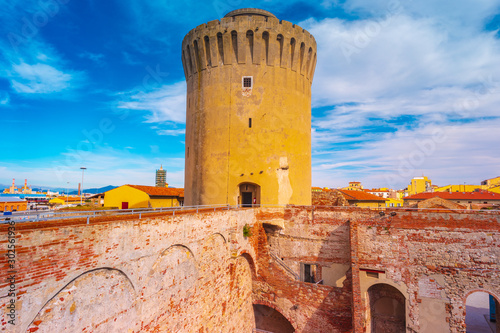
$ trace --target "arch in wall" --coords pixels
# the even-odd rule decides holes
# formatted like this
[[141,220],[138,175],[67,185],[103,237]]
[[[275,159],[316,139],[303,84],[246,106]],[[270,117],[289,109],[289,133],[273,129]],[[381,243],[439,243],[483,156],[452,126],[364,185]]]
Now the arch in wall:
[[256,265],[254,260],[250,253],[249,253],[246,251],[242,251],[238,256],[243,258],[248,262],[250,269],[252,273],[252,277],[255,278],[256,278],[257,274],[256,276],[257,269],[256,271]]
[[279,62],[280,66],[283,66],[284,64],[283,54],[284,42],[284,37],[282,34],[278,34],[277,37],[277,41],[279,45]]
[[299,67],[298,71],[302,74],[304,74],[304,66],[305,48],[305,43],[302,42],[300,47],[299,60]]
[[196,69],[197,72],[200,72],[202,67],[201,64],[201,55],[200,55],[198,42],[196,39],[193,43],[194,54],[195,58],[194,61],[194,65]]
[[207,36],[205,36],[204,39],[205,53],[207,65],[208,68],[212,67],[211,52],[210,42],[210,38]]
[[276,333],[292,333],[296,331],[296,326],[294,322],[286,317],[281,310],[273,304],[268,302],[258,301],[254,301],[253,305],[255,321],[255,328]]
[[296,59],[294,59],[295,52],[296,42],[295,38],[291,38],[290,43],[290,57],[291,55],[290,64],[290,68],[292,68],[292,70],[296,70],[294,68],[294,65],[296,65]]
[[221,32],[220,32],[218,33],[217,34],[217,49],[219,54],[218,61],[219,61],[219,65],[223,65],[224,63],[224,55],[223,40],[223,36]]
[[255,183],[245,182],[238,185],[239,192],[238,203],[244,207],[250,207],[256,205],[261,205],[261,186]]
[[264,55],[263,59],[265,64],[268,65],[270,65],[269,46],[269,41],[270,37],[269,32],[265,31],[264,31],[262,35],[262,38],[264,42]]
[[146,324],[163,325],[173,316],[195,292],[195,286],[200,274],[195,257],[191,249],[184,245],[180,244],[176,244],[169,247],[160,253],[148,272],[141,276],[141,306],[142,312],[141,321]]
[[248,44],[248,52],[247,52],[250,56],[249,63],[253,63],[254,61],[254,33],[251,29],[246,32],[246,36]]
[[238,51],[238,35],[237,31],[233,30],[231,33],[231,42],[234,54],[233,60],[234,60],[236,64],[239,62]]
[[397,333],[406,331],[406,300],[404,295],[396,288],[388,284],[383,283],[379,283],[371,286],[368,290],[368,309],[369,313],[368,328],[367,332],[376,333]]
[[484,332],[490,330],[494,332],[500,332],[500,298],[496,294],[485,289],[475,289],[477,290],[472,290],[466,293],[464,300],[465,315],[464,319],[467,332],[475,333],[476,332]]
[[25,330],[48,332],[55,332],[66,331],[70,332],[93,331],[99,326],[99,331],[127,331],[137,323],[137,314],[133,305],[136,297],[135,287],[123,271],[112,268],[105,267],[87,271],[74,278],[51,297],[42,307]]

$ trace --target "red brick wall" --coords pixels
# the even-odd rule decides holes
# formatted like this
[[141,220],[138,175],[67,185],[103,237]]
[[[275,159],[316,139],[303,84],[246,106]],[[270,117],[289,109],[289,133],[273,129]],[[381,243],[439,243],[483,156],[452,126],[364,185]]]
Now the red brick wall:
[[[149,218],[127,217],[114,221],[93,221],[88,225],[83,221],[72,221],[31,224],[25,223],[16,225],[16,307],[16,326],[10,325],[5,315],[8,298],[1,298],[0,305],[2,313],[1,329],[10,332],[79,332],[83,330],[87,332],[214,332],[214,328],[223,332],[250,332],[253,326],[251,268],[247,259],[237,254],[245,251],[248,258],[256,256],[248,241],[237,230],[241,230],[245,222],[253,223],[254,213],[247,210]],[[5,251],[7,247],[6,226],[2,224],[0,231],[1,266],[0,279],[1,295],[6,295],[9,287],[6,283],[7,275]]]
[[[13,332],[38,331],[42,332],[71,331],[116,331],[153,332],[158,331],[215,332],[250,332],[254,325],[252,303],[266,305],[280,312],[298,332],[361,332],[365,330],[368,310],[365,300],[366,281],[362,280],[367,269],[383,272],[382,276],[405,295],[407,332],[430,332],[432,310],[424,307],[428,299],[443,302],[445,322],[451,332],[465,332],[464,323],[465,300],[469,292],[484,289],[500,299],[500,273],[498,255],[500,248],[500,218],[498,213],[468,213],[458,214],[389,210],[382,215],[374,211],[352,208],[289,207],[278,209],[248,209],[168,216],[161,214],[139,220],[137,216],[92,218],[88,226],[84,220],[16,224],[16,327],[9,326],[6,307],[9,297],[0,298],[1,327]],[[300,263],[316,264],[324,268],[334,265],[345,268],[346,279],[337,286],[318,285],[298,281],[270,256],[270,250],[295,272],[300,274]],[[6,254],[8,226],[3,224],[0,228],[0,286],[1,296],[9,293],[9,272]],[[253,236],[244,239],[242,230],[246,223],[252,227]]]

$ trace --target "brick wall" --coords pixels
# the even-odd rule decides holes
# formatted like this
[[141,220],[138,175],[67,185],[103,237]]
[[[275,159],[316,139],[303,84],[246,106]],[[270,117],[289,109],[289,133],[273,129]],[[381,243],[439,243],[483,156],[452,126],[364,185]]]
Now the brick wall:
[[[143,332],[251,332],[255,322],[252,304],[264,305],[281,313],[298,332],[363,332],[368,330],[371,316],[368,295],[370,288],[381,284],[393,287],[404,296],[406,332],[465,332],[465,299],[473,291],[484,290],[500,299],[500,218],[498,213],[455,213],[388,210],[383,213],[355,208],[337,207],[326,208],[288,207],[277,209],[250,209],[170,215],[160,214],[140,219],[136,216],[104,217],[90,221],[80,220],[16,224],[16,327],[8,325],[8,295],[7,225],[0,226],[0,256],[1,328],[14,332],[41,332],[76,331],[97,332],[120,331]],[[298,281],[293,274],[301,274],[301,263],[319,266],[318,279],[323,279],[323,285]],[[244,239],[242,229],[245,224],[251,226],[252,236]],[[271,253],[288,267],[292,273],[282,267]]]
[[[0,298],[2,315],[1,328],[10,332],[81,332],[160,332],[250,332],[254,324],[251,294],[252,271],[248,260],[255,254],[248,241],[243,238],[241,230],[245,222],[252,223],[254,217],[253,212],[247,210],[178,215],[174,217],[162,215],[139,220],[137,215],[120,219],[94,220],[88,225],[83,221],[72,221],[16,224],[17,261],[16,266],[16,326],[10,325],[6,315],[8,298]],[[1,225],[0,230],[2,236],[0,244],[1,254],[0,288],[2,297],[8,293],[6,257],[6,225]],[[245,251],[246,257],[236,255]]]

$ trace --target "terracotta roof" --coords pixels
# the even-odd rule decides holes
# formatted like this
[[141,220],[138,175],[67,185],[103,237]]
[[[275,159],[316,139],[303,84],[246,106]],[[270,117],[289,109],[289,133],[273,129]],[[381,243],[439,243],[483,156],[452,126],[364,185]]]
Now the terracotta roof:
[[371,201],[385,201],[389,199],[386,199],[363,191],[349,190],[338,190],[345,195],[347,200]]
[[500,194],[483,190],[482,191],[472,192],[430,192],[420,193],[410,196],[402,198],[405,200],[425,200],[430,198],[437,197],[444,199],[451,200],[500,200]]
[[184,189],[182,188],[176,188],[156,187],[152,186],[134,185],[127,184],[126,186],[129,186],[142,191],[146,193],[151,196],[167,196],[184,197]]

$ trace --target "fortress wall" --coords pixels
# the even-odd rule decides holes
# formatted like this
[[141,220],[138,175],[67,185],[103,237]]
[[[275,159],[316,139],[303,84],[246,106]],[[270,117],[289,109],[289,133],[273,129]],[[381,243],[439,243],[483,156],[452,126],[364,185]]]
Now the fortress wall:
[[[15,328],[7,323],[8,270],[6,256],[7,237],[0,238],[0,282],[1,329],[16,332],[37,332],[80,331],[85,328],[87,332],[129,331],[134,332],[172,331],[193,332],[251,332],[256,319],[251,304],[262,304],[278,311],[300,332],[362,332],[371,326],[370,295],[376,300],[388,295],[403,295],[405,312],[404,317],[408,332],[464,332],[465,299],[473,291],[487,291],[498,299],[500,294],[500,216],[487,213],[448,213],[412,212],[386,210],[382,216],[378,211],[343,208],[288,207],[271,209],[250,209],[170,215],[159,214],[138,220],[138,216],[104,217],[90,221],[80,220],[16,224],[16,271],[17,315]],[[298,281],[269,254],[276,254],[294,273],[301,274],[301,264],[318,265],[317,280],[323,280],[323,285]],[[244,224],[251,226],[253,235],[244,239],[242,231]],[[6,236],[7,226],[1,225],[0,233]]]
[[366,290],[372,285],[379,282],[390,283],[407,296],[407,328],[409,332],[465,332],[465,300],[471,292],[481,290],[488,292],[500,300],[500,220],[499,214],[475,213],[460,214],[440,213],[403,213],[397,212],[395,216],[376,216],[368,220],[356,221],[357,227],[359,267],[383,271],[378,280],[367,276],[366,272],[360,272],[360,291],[362,300],[361,305],[365,305],[364,315],[357,318],[364,325],[369,325],[366,306]]
[[[296,208],[287,208],[282,212],[283,228],[262,232],[258,258],[263,259],[268,250],[279,254],[287,265],[300,274],[300,263],[316,263],[320,265],[325,285],[321,286],[303,282],[297,282],[270,258],[264,261],[269,262],[264,278],[260,281],[256,296],[284,309],[288,317],[293,319],[300,332],[346,332],[352,330],[356,332],[370,331],[371,318],[368,294],[371,286],[379,285],[392,286],[405,297],[405,319],[408,332],[465,332],[465,299],[471,292],[481,290],[486,291],[500,299],[500,216],[496,213],[483,213],[409,212],[394,210],[394,217],[388,209],[382,217],[378,211],[343,208]],[[257,217],[261,222],[277,224],[278,215],[264,212]],[[259,261],[259,269],[266,270],[265,263]],[[296,303],[300,311],[292,310]],[[326,276],[335,277],[327,282]],[[348,322],[352,317],[353,323]]]
[[[1,330],[12,332],[79,332],[85,329],[85,332],[217,332],[250,332],[254,324],[251,296],[252,268],[247,258],[252,262],[255,255],[248,241],[243,238],[241,231],[245,223],[252,223],[254,214],[251,210],[242,210],[168,216],[162,215],[140,219],[136,216],[126,216],[116,220],[112,217],[91,220],[88,226],[85,220],[16,224],[16,326],[8,324],[6,304],[10,297],[0,298]],[[0,243],[1,255],[0,290],[1,296],[7,296],[9,287],[7,283],[6,237],[2,237]],[[0,234],[6,235],[6,225],[1,225]]]
[[[259,277],[254,283],[254,298],[260,302],[278,309],[294,325],[298,332],[350,332],[352,325],[352,300],[350,270],[349,216],[344,213],[336,216],[331,212],[318,215],[310,208],[286,208],[280,213],[266,210],[257,213],[257,219],[264,225],[259,230],[258,258],[259,268]],[[322,275],[317,276],[317,280],[328,279],[328,284],[315,284],[298,281],[271,258],[269,252],[273,253],[283,260],[287,266],[300,276],[300,263],[319,264],[322,268]],[[274,227],[280,218],[282,218],[282,228]]]

